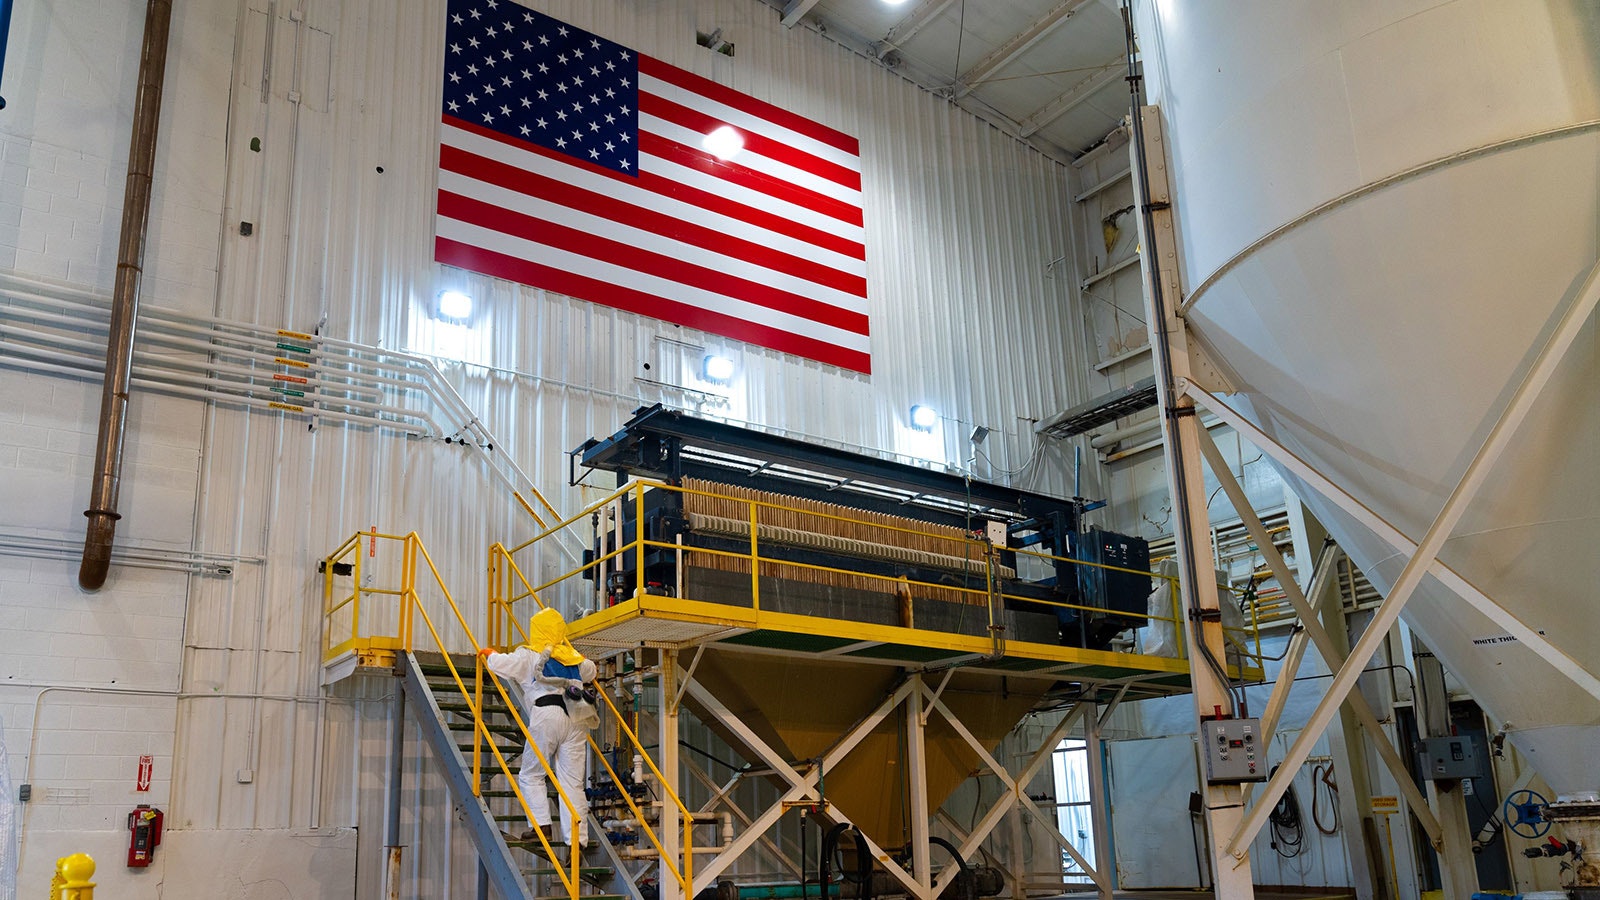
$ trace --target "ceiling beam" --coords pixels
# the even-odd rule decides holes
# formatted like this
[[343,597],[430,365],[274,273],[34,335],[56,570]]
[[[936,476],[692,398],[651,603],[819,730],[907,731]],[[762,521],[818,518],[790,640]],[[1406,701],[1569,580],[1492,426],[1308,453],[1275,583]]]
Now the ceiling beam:
[[1092,0],[1065,0],[1046,13],[1021,32],[1009,38],[959,76],[955,96],[960,99],[970,93],[988,77],[1019,57],[1056,28],[1074,15]]
[[1075,85],[1020,122],[1020,134],[1025,140],[1086,101],[1097,92],[1123,78],[1126,73],[1126,57],[1120,55],[1103,64],[1100,71]]
[[874,50],[879,57],[886,55],[889,51],[902,46],[911,40],[914,36],[934,19],[955,3],[955,0],[924,0],[917,7],[888,30],[883,38],[874,44]]
[[821,0],[788,0],[783,9],[781,22],[786,27],[792,27],[799,23]]

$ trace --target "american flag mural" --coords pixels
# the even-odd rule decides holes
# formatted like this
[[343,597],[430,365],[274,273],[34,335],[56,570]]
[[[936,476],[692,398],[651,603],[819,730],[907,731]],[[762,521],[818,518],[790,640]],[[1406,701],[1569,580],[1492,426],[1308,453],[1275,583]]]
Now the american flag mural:
[[[870,369],[859,142],[840,132],[506,0],[448,0],[435,257],[442,262],[865,373]],[[711,134],[725,143],[705,149]]]

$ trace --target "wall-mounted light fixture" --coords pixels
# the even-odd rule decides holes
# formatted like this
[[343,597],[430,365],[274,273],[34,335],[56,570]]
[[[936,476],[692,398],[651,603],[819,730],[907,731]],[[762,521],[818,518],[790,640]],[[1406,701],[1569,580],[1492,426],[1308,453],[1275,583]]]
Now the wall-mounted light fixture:
[[917,430],[931,432],[938,423],[940,418],[939,413],[934,408],[919,404],[912,406],[910,412],[911,426]]
[[736,369],[734,361],[730,358],[714,354],[709,354],[704,357],[701,374],[705,381],[717,383],[727,383],[732,379]]
[[437,295],[434,313],[437,318],[454,323],[463,323],[471,317],[473,306],[473,299],[468,295],[459,291],[451,290],[444,290]]

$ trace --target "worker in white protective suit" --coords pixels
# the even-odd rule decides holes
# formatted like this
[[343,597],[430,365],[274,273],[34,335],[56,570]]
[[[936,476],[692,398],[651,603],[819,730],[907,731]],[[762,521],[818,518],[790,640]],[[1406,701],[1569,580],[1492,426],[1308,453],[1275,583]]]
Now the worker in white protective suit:
[[[531,745],[524,748],[517,782],[532,819],[530,825],[542,832],[549,843],[564,843],[572,837],[575,814],[578,847],[586,846],[588,805],[584,791],[586,729],[597,723],[590,684],[596,676],[596,667],[566,640],[566,622],[557,610],[546,608],[530,619],[528,642],[509,653],[498,653],[487,647],[480,650],[490,671],[521,686],[528,734],[553,771],[572,808],[560,800],[562,833],[550,834],[551,817],[545,771]],[[537,840],[532,828],[522,835],[522,840]]]

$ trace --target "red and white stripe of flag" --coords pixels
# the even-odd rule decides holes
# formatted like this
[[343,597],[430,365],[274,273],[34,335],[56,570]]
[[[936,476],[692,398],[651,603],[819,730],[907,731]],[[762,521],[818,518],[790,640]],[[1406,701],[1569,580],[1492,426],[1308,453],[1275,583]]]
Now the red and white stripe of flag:
[[[446,115],[442,128],[436,254],[439,261],[855,370],[870,373],[860,161],[856,139],[659,61],[640,56],[639,175],[629,178]],[[717,160],[699,146],[704,135],[725,123],[742,133],[746,148],[732,161]]]

